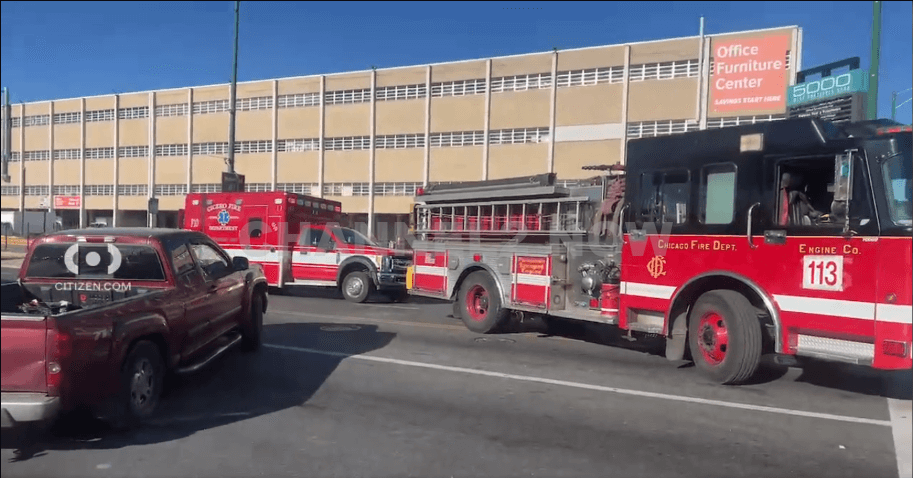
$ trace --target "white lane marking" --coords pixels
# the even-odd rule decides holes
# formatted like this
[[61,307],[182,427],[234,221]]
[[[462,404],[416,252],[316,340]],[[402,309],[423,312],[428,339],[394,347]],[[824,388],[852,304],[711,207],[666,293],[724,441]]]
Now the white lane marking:
[[811,418],[817,418],[836,421],[883,426],[888,428],[892,425],[890,421],[795,410],[746,404],[716,400],[626,389],[537,377],[519,375],[418,362],[366,355],[356,355],[299,347],[270,344],[264,344],[264,347],[367,361],[423,368],[529,382],[540,383],[640,397],[644,397],[672,401],[716,406],[721,407]]
[[386,309],[387,308],[391,308],[407,310],[419,310],[420,308],[418,307],[387,304],[361,304],[361,306],[365,307],[382,308]]
[[893,436],[899,474],[900,478],[909,478],[913,477],[913,401],[905,400],[888,399],[888,405],[892,427]]

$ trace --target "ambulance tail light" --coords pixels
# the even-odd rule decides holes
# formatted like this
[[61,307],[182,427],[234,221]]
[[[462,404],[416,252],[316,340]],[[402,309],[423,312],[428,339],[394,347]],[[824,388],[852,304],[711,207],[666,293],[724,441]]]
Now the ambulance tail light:
[[883,340],[882,343],[882,351],[884,355],[896,356],[897,357],[906,358],[908,352],[906,343],[897,341],[889,340]]

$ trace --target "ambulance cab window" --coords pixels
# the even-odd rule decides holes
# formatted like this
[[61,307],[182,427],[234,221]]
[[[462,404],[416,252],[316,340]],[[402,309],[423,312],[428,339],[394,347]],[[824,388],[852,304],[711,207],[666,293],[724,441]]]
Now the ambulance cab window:
[[699,215],[702,224],[717,225],[731,224],[734,218],[735,208],[736,176],[736,166],[730,162],[724,164],[710,165],[702,169],[701,176]]
[[325,247],[328,243],[328,238],[322,229],[305,228],[302,232],[300,242],[299,240],[299,245],[307,247]]
[[690,174],[686,169],[676,171],[642,173],[640,193],[641,205],[640,220],[644,222],[666,222],[674,224],[684,224],[687,220],[689,209],[690,187]]

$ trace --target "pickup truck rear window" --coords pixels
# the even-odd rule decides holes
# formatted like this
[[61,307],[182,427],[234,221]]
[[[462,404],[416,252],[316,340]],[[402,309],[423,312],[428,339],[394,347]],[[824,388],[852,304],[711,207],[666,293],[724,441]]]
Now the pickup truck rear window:
[[165,277],[160,259],[156,250],[150,246],[85,243],[43,244],[36,247],[29,262],[25,277],[34,278],[71,278],[113,280],[162,281]]

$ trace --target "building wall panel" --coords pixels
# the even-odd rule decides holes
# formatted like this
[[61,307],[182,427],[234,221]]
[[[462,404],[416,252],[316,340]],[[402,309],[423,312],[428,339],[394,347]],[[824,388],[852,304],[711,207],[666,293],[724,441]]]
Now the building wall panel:
[[369,152],[365,151],[327,151],[325,154],[325,182],[368,182],[369,178]]
[[552,68],[552,61],[553,53],[544,53],[497,59],[492,59],[492,78],[531,74],[550,73]]
[[365,136],[370,135],[370,104],[359,104],[335,105],[326,107],[326,126],[325,133],[326,137]]
[[424,159],[424,152],[423,148],[411,148],[409,149],[387,149],[377,150],[375,154],[376,161],[375,178],[377,182],[422,182]]
[[470,131],[483,130],[485,121],[485,95],[472,95],[474,96],[454,97],[432,98],[431,111],[431,132],[437,132]]
[[218,113],[193,116],[193,143],[220,142],[228,142],[229,113]]
[[77,123],[70,123],[72,124],[54,125],[54,149],[76,149],[80,148],[81,126]]
[[[101,159],[97,160],[87,160],[85,163],[85,184],[101,185],[113,184],[114,180],[114,168],[115,164],[113,159]],[[121,161],[136,161],[128,165],[136,165],[136,162],[140,162],[145,169],[146,164],[145,160],[130,159]]]
[[65,99],[63,100],[58,100],[54,101],[54,113],[56,114],[72,112],[81,112],[81,103],[79,99]]
[[610,165],[620,162],[620,140],[606,140],[604,141],[586,141],[563,143],[556,143],[555,148],[555,171],[558,179],[580,179],[595,176],[598,172],[583,170],[583,166],[602,164]]
[[281,95],[305,93],[319,93],[320,89],[320,77],[306,77],[304,78],[297,78],[278,80],[278,94]]
[[272,178],[271,153],[257,153],[255,154],[243,154],[235,156],[235,166],[238,173],[245,175],[245,181],[248,183],[270,183]]
[[634,44],[631,46],[631,65],[665,62],[694,59],[698,59],[699,55],[699,47],[700,41],[698,37],[684,39]]
[[550,112],[550,90],[545,89],[527,91],[498,93],[493,95],[491,101],[491,114],[490,127],[492,130],[531,127],[548,127]]
[[4,210],[17,210],[19,207],[19,196],[2,196],[0,199],[0,207]]
[[[144,211],[148,210],[148,196],[120,196],[118,199],[118,209],[121,210]],[[121,225],[122,222],[119,218],[118,224]]]
[[478,79],[484,79],[486,75],[486,60],[475,60],[446,64],[432,65],[432,83],[446,82],[463,80]]
[[187,125],[187,116],[177,116],[175,117],[164,117],[156,118],[156,129],[155,134],[156,140],[156,144],[160,145],[177,144],[188,144]]
[[623,85],[619,84],[601,84],[592,86],[561,88],[557,91],[556,110],[556,126],[593,124],[620,123],[622,119]]
[[155,102],[156,106],[179,104],[186,104],[188,97],[188,89],[181,89],[179,90],[172,90],[157,92],[156,95]]
[[624,66],[624,54],[625,50],[624,46],[610,46],[612,47],[588,48],[590,49],[571,51],[560,51],[558,54],[558,71],[569,71],[618,66]]
[[425,98],[420,99],[378,102],[376,106],[376,135],[386,135],[424,133],[425,115]]
[[[411,212],[414,201],[414,197],[410,196],[380,196],[375,198],[375,214],[407,214]],[[389,225],[388,228],[392,229],[392,225]]]
[[84,205],[85,209],[90,210],[99,210],[108,211],[112,209],[113,205],[113,196],[84,196],[83,199],[85,203]]
[[326,76],[326,91],[353,90],[370,88],[371,84],[371,74],[367,72],[359,72],[355,73],[330,75]]
[[187,163],[188,159],[184,157],[156,157],[155,179],[154,184],[186,184],[187,178]]
[[79,161],[75,160],[62,160],[58,161],[54,161],[53,167],[54,173],[54,185],[79,185],[79,170],[80,172]]
[[86,98],[86,111],[91,111],[113,109],[115,105],[115,95],[107,95],[105,96],[98,96],[94,97]]
[[193,99],[194,103],[207,101],[222,100],[226,100],[230,98],[230,85],[220,85],[218,86],[214,86],[198,88],[193,88]]
[[245,111],[237,113],[236,121],[236,141],[249,141],[272,140],[272,110],[256,110],[254,111]]
[[426,78],[426,71],[425,67],[416,67],[414,68],[400,68],[388,70],[381,70],[377,71],[377,77],[376,84],[378,88],[382,87],[393,86],[421,84],[425,84]]
[[192,172],[193,184],[208,184],[217,183],[221,184],[221,173],[226,170],[224,160],[220,157],[204,156],[194,155],[192,165]]
[[[126,108],[148,106],[150,101],[149,93],[128,93],[120,96],[119,101],[119,108],[123,109]],[[109,109],[107,107],[100,109]]]
[[119,138],[120,146],[145,146],[149,145],[149,125],[146,119],[133,119],[129,120],[119,120]]
[[144,184],[148,184],[149,180],[148,159],[142,158],[121,158],[119,165],[119,184],[123,185]]
[[271,97],[273,93],[272,80],[262,81],[248,83],[239,83],[237,86],[237,98]]
[[315,138],[319,137],[319,130],[320,112],[319,107],[306,107],[302,108],[283,108],[278,111],[278,139],[292,139]]
[[523,144],[519,145],[490,145],[489,164],[489,179],[499,179],[539,174],[547,171],[547,144]]
[[431,148],[430,155],[430,165],[429,178],[431,182],[450,181],[479,181],[482,177],[482,146],[470,146],[468,147],[455,147]]
[[[41,201],[45,197],[39,196],[25,196],[24,201],[24,208],[28,210],[33,210],[46,209],[46,207],[42,207]],[[32,230],[33,233],[40,232],[36,230]]]
[[278,153],[277,162],[277,182],[282,183],[318,183],[319,163],[319,153],[315,151],[310,151],[306,152],[286,153]]
[[166,211],[176,211],[184,208],[185,205],[184,196],[162,196],[158,198],[159,200],[159,210]]
[[86,137],[85,148],[114,147],[114,129],[115,125],[113,121],[107,121],[105,122],[94,122],[86,123],[85,128]]
[[629,97],[628,122],[634,122],[660,120],[697,119],[697,78],[683,78],[675,79],[630,83]]
[[26,127],[24,132],[25,142],[25,152],[32,151],[49,150],[49,132],[47,126],[35,126],[33,127]]

